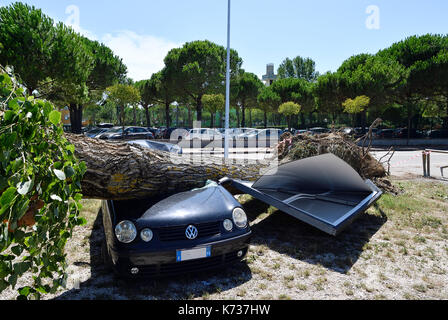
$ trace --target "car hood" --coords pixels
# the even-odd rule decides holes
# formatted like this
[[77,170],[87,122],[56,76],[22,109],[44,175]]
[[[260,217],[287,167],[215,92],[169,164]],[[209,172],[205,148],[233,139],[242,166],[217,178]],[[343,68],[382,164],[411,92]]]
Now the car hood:
[[197,190],[176,194],[156,204],[146,211],[136,223],[153,227],[180,226],[189,224],[210,222],[217,221],[221,221],[232,217],[232,213],[233,209],[241,205],[236,200],[227,190],[220,186],[213,186]]

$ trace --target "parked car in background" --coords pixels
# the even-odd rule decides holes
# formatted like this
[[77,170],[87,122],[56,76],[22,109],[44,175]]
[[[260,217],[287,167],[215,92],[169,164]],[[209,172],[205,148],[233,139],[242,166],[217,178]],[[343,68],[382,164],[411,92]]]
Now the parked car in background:
[[183,149],[179,146],[175,144],[168,143],[151,140],[134,140],[128,142],[129,144],[142,146],[142,147],[154,150],[162,151],[172,153],[179,154],[179,155],[183,154]]
[[434,139],[448,138],[448,130],[433,130],[428,132],[428,137]]
[[178,129],[176,128],[160,128],[156,133],[156,139],[164,140],[168,140],[171,138],[171,134],[176,130]]
[[85,137],[86,136],[90,138],[95,138],[102,134],[107,132],[110,129],[102,128],[93,128],[85,133]]
[[114,124],[108,123],[100,123],[100,124],[96,126],[99,128],[110,129],[114,127]]
[[379,130],[378,130],[374,136],[377,139],[392,139],[394,136],[395,129],[381,129]]
[[[235,135],[234,138],[241,139],[243,139],[249,136],[250,135],[254,135],[261,131],[262,130],[256,129],[252,129],[248,130],[244,130],[246,131]],[[237,132],[238,131],[234,132],[237,133]]]
[[277,144],[280,140],[280,138],[283,133],[283,130],[277,129],[265,129],[263,130],[254,130],[241,135],[235,139],[241,141],[244,141],[244,147],[273,147],[272,143]]
[[[403,128],[405,129],[398,129],[393,133],[394,138],[402,139],[406,139],[409,137],[408,132],[409,132],[407,128]],[[412,139],[416,139],[423,138],[424,136],[423,134],[415,129],[411,129],[410,132],[410,138]]]
[[295,135],[296,135],[297,130],[292,128],[291,130],[287,129],[282,130],[282,134],[289,132],[290,133],[294,136]]
[[312,135],[323,134],[330,133],[331,131],[330,129],[318,127],[317,128],[313,128],[309,129],[309,130]]
[[343,127],[342,132],[348,135],[353,135],[355,134],[355,130],[354,128],[346,127],[348,128],[344,128]]
[[156,136],[156,134],[158,130],[157,128],[147,128],[154,136],[155,138]]
[[306,130],[297,130],[296,133],[296,135],[299,135],[310,134],[310,131]]
[[233,138],[235,138],[239,136],[240,135],[245,134],[249,132],[251,132],[255,130],[254,128],[234,128],[230,129],[230,136]]
[[193,129],[189,131],[185,138],[187,140],[197,140],[208,141],[217,140],[221,140],[225,137],[216,129],[207,129],[203,128],[205,129]]
[[148,129],[140,127],[125,127],[123,132],[123,127],[115,127],[97,137],[103,140],[134,140],[138,139],[149,140],[155,139],[153,135]]

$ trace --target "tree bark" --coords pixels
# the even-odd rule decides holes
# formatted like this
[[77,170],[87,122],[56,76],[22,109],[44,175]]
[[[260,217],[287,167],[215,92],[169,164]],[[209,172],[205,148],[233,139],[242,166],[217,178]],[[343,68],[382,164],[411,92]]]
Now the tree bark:
[[167,128],[170,128],[171,127],[171,123],[170,108],[170,103],[166,102],[165,105],[165,112],[166,122]]
[[264,128],[267,129],[267,113],[268,112],[264,111]]
[[191,106],[187,106],[188,114],[188,127],[192,127],[191,128],[193,127],[192,114]]
[[207,180],[217,181],[222,178],[227,177],[250,181],[255,181],[260,175],[260,170],[269,166],[269,162],[240,163],[226,162],[224,159],[204,156],[194,158],[145,149],[139,146],[131,146],[125,143],[113,143],[95,139],[91,139],[79,135],[67,134],[67,139],[75,146],[78,159],[85,162],[88,169],[82,181],[82,193],[87,198],[119,200],[125,200],[172,194],[185,191],[204,186]]
[[150,128],[151,126],[151,119],[149,110],[149,106],[147,105],[144,106],[146,119],[147,125],[147,127]]
[[197,119],[198,122],[202,122],[202,113],[203,107],[202,100],[202,96],[203,95],[199,96],[196,102]]
[[246,127],[246,111],[245,102],[242,102],[241,106],[242,112],[241,127],[244,128]]
[[241,124],[240,119],[240,108],[237,104],[235,111],[236,109],[237,120],[237,124],[236,126],[237,128],[240,127],[240,122]]

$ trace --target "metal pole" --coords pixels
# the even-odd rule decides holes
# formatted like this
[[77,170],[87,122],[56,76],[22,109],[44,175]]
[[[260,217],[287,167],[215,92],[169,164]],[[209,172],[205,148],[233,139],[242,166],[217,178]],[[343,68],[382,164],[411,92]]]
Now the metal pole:
[[230,119],[230,37],[231,5],[231,0],[228,0],[228,17],[227,40],[227,59],[226,82],[226,99],[225,134],[225,150],[224,155],[225,159],[229,159],[229,141]]
[[422,152],[423,166],[423,176],[426,177],[427,177],[427,173],[426,166],[427,163],[426,158],[426,152],[424,151]]

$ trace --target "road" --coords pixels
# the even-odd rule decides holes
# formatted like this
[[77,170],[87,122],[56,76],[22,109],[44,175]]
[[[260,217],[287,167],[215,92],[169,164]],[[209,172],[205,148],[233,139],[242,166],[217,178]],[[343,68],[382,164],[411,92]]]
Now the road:
[[[391,175],[402,177],[412,176],[414,175],[423,176],[423,168],[422,151],[397,151],[391,161]],[[443,166],[448,166],[448,154],[431,153],[431,175],[433,178],[442,179],[440,168]],[[375,151],[371,153],[378,159],[382,159],[380,158],[388,153],[385,151]],[[445,171],[445,176],[448,177],[448,167]]]

